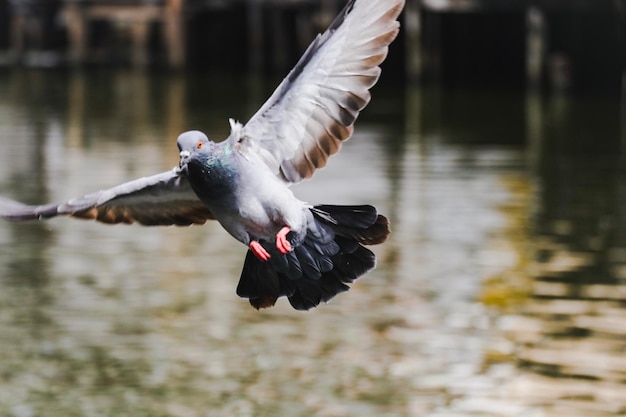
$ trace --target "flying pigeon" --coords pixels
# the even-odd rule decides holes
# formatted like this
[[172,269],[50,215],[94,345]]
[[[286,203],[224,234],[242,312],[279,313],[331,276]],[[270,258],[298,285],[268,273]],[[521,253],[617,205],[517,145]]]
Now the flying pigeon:
[[0,217],[11,220],[33,220],[65,215],[112,224],[173,225],[203,224],[208,220],[217,220],[228,233],[248,247],[237,291],[257,309],[273,306],[279,297],[285,296],[296,310],[308,310],[349,289],[348,284],[375,267],[376,256],[362,245],[382,244],[390,233],[388,220],[370,205],[346,206],[308,204],[296,198],[289,187],[312,176],[317,169],[325,166],[327,161],[353,133],[353,125],[359,113],[370,101],[369,90],[378,80],[382,63],[399,31],[398,17],[404,6],[404,0],[350,0],[324,34],[318,35],[292,70],[267,101],[245,125],[230,120],[231,134],[222,142],[211,141],[201,131],[187,131],[176,138],[180,156],[179,166],[169,171],[138,179],[61,203],[35,206],[0,197]]

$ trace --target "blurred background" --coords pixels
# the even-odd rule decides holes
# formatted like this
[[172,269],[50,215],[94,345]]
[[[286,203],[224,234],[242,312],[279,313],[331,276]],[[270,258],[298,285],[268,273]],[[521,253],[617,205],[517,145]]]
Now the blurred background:
[[[392,220],[393,235],[387,243],[373,248],[379,259],[378,268],[355,282],[351,291],[310,312],[296,312],[282,299],[274,309],[257,312],[234,294],[246,250],[215,224],[186,228],[114,227],[66,219],[31,223],[0,222],[0,415],[14,417],[385,416],[550,416],[597,417],[626,415],[626,7],[622,0],[409,0],[401,19],[403,28],[383,66],[383,75],[349,142],[314,179],[292,188],[304,201],[341,204],[373,203]],[[227,137],[229,116],[245,122],[266,99],[316,34],[327,26],[346,1],[299,0],[0,0],[0,193],[32,204],[59,201],[171,168],[178,163],[177,134],[198,128],[217,140]]]
[[[0,0],[0,64],[4,66],[20,64],[30,67],[104,66],[109,67],[130,66],[150,68],[195,69],[244,73],[282,74],[291,67],[315,34],[327,26],[345,2],[339,0]],[[411,0],[406,7],[402,37],[395,44],[387,68],[399,75],[405,71],[406,78],[440,82],[447,84],[521,87],[541,85],[552,90],[569,89],[618,93],[622,85],[624,63],[626,6],[622,0]]]

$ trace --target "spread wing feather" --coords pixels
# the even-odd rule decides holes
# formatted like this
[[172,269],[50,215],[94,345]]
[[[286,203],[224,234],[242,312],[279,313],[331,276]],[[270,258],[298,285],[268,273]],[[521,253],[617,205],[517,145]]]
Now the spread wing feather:
[[293,183],[312,177],[316,169],[325,166],[328,158],[339,151],[341,143],[352,135],[354,123],[360,112],[370,101],[369,89],[376,83],[380,74],[379,66],[386,57],[389,44],[396,38],[399,28],[398,17],[404,5],[404,0],[351,0],[325,33],[318,35],[293,69],[267,101],[245,126],[235,125],[229,139],[238,143],[238,149],[245,155],[258,157],[274,172],[286,182]]
[[84,219],[93,219],[108,224],[124,223],[128,224],[137,222],[143,225],[180,225],[203,224],[214,217],[207,207],[196,197],[186,177],[180,173],[177,169],[128,182],[109,189],[95,192],[62,203],[37,206],[24,204],[0,196],[0,217],[10,220],[23,220],[44,219],[61,215],[66,215]]

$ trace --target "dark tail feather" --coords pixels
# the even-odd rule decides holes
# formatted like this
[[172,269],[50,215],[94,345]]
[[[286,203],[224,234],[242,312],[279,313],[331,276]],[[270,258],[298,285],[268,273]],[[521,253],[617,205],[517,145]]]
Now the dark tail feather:
[[252,306],[258,309],[273,306],[279,297],[286,296],[293,307],[298,310],[308,310],[317,306],[322,302],[327,302],[336,295],[349,289],[349,284],[376,266],[375,254],[361,245],[385,242],[389,234],[389,221],[383,216],[378,214],[373,206],[340,206],[320,205],[311,209],[311,216],[305,238],[298,243],[294,242],[294,250],[285,256],[277,252],[273,242],[261,242],[271,255],[269,262],[260,261],[248,250],[237,291],[238,295],[249,299]]
[[241,297],[248,298],[253,307],[257,309],[273,307],[280,293],[280,286],[277,274],[268,262],[262,262],[256,258],[252,252],[248,249],[236,292]]
[[317,306],[322,302],[328,302],[338,294],[349,290],[348,284],[375,267],[376,263],[375,255],[369,250],[358,244],[357,249],[351,253],[340,252],[332,258],[335,267],[330,271],[323,273],[319,279],[312,279],[306,276],[295,282],[295,291],[288,299],[293,308],[300,310],[308,310]]
[[373,245],[383,243],[388,237],[390,233],[389,221],[385,216],[378,214],[376,208],[370,205],[353,206],[319,205],[312,208],[311,211],[318,219],[327,224],[339,235],[356,239],[359,243],[367,245]]
[[369,250],[362,246],[357,244],[356,250],[351,253],[340,252],[332,256],[333,269],[327,272],[323,272],[319,277],[303,274],[297,279],[290,279],[287,274],[276,271],[270,262],[264,262],[255,257],[250,250],[248,251],[237,290],[237,294],[241,297],[248,298],[251,305],[257,309],[272,307],[280,296],[286,296],[293,307],[298,310],[308,310],[317,306],[322,302],[328,302],[336,295],[349,289],[348,284],[375,267],[376,262],[375,255]]

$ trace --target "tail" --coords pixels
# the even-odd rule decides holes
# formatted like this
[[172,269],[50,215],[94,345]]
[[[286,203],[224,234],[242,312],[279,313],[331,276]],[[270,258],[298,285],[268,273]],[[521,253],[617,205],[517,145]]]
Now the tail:
[[319,205],[309,209],[307,230],[301,237],[288,235],[294,250],[286,255],[280,254],[274,247],[273,242],[260,242],[272,256],[268,262],[259,261],[249,250],[246,257],[237,290],[237,295],[249,299],[252,306],[258,309],[272,307],[280,296],[286,296],[293,307],[298,310],[308,310],[330,300],[336,295],[349,289],[349,284],[376,266],[376,258],[374,253],[362,246],[383,243],[390,233],[389,221],[371,206],[345,206]]

